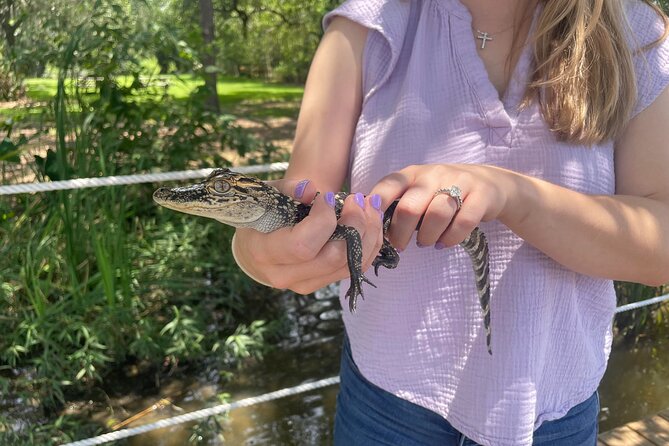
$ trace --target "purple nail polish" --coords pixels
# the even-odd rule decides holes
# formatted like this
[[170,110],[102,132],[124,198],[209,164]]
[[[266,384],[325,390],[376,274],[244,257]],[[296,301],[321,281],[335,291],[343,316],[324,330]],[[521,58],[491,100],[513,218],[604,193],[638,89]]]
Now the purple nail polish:
[[380,209],[382,202],[380,195],[376,194],[375,194],[371,196],[370,201],[371,204],[374,209],[379,210],[381,210]]
[[355,202],[363,209],[365,209],[365,204],[364,195],[361,193],[356,193],[354,197]]
[[324,197],[327,204],[332,208],[336,207],[335,206],[335,196],[334,192],[327,192]]
[[439,241],[440,242],[435,243],[434,248],[438,250],[444,249],[446,247],[445,244]]
[[303,195],[306,188],[310,181],[310,180],[306,179],[297,183],[296,187],[295,188],[295,198],[300,199]]

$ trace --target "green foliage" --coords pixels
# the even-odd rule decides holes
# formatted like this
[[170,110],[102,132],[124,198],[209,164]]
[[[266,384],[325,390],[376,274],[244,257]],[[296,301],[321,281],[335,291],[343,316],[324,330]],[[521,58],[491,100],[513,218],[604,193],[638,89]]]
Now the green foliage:
[[[29,425],[18,433],[9,427],[20,416],[10,411],[0,422],[0,441],[15,444],[38,444],[59,443],[84,433],[93,434],[91,427],[74,427],[75,417],[51,417],[70,397],[87,393],[122,365],[146,360],[157,371],[208,356],[227,366],[245,358],[262,354],[278,326],[263,321],[274,317],[271,301],[261,296],[257,286],[238,270],[228,250],[232,230],[219,224],[157,208],[150,199],[154,186],[144,185],[67,191],[37,195],[19,195],[0,202],[0,269],[3,273],[0,295],[4,310],[0,320],[0,362],[5,373],[0,375],[3,394],[35,403],[37,430]],[[178,169],[226,165],[221,153],[227,150],[261,161],[274,160],[273,146],[260,143],[235,125],[233,117],[211,114],[202,108],[198,89],[178,101],[147,81],[142,47],[152,39],[137,39],[132,22],[126,22],[128,5],[97,1],[87,20],[82,20],[62,43],[59,57],[53,64],[59,69],[50,108],[55,134],[55,148],[34,157],[33,172],[42,181],[139,173],[156,169]],[[7,137],[0,145],[1,167],[16,168],[29,138],[12,135],[14,122],[7,121],[3,130]],[[82,69],[93,75],[93,83],[84,85],[80,82]]]
[[[615,326],[619,340],[630,341],[635,341],[642,337],[656,335],[661,336],[666,334],[669,330],[669,305],[663,304],[638,309],[618,314],[615,319]],[[669,286],[655,287],[646,286],[641,284],[625,282],[616,282],[616,291],[618,299],[618,305],[641,301],[665,294],[669,291]]]
[[39,136],[39,132],[28,138],[25,134],[19,134],[18,138],[13,138],[14,120],[8,117],[0,126],[0,132],[4,132],[6,134],[0,143],[0,163],[1,161],[16,163],[20,162],[20,155],[24,147],[32,140]]
[[669,0],[658,0],[658,3],[663,10],[667,13],[669,14]]
[[321,20],[324,14],[335,7],[340,2],[329,0],[310,1],[307,8],[303,2],[272,0],[260,1],[256,0],[220,1],[216,19],[220,52],[218,57],[225,73],[255,77],[263,77],[272,80],[299,83],[304,82],[315,50],[322,35]]

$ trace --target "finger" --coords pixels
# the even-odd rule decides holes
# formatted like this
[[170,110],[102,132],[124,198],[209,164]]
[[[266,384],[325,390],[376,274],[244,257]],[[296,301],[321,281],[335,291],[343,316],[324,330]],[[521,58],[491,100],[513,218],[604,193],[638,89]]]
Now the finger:
[[418,225],[418,224],[433,198],[434,191],[428,186],[424,184],[413,184],[401,197],[393,214],[391,225],[388,234],[389,239],[394,246],[401,250],[405,249]]
[[274,264],[294,264],[313,260],[319,253],[334,231],[337,221],[333,207],[334,203],[332,192],[317,196],[307,216],[292,227],[279,229],[266,238],[262,246],[257,248],[265,252],[258,261]]
[[378,254],[381,248],[383,240],[383,214],[380,209],[382,200],[380,196],[376,195],[371,195],[366,198],[367,202],[366,208],[367,226],[363,239],[363,272],[367,271]]
[[[351,227],[359,234],[362,251],[361,259],[363,272],[367,269],[376,253],[375,248],[379,241],[379,237],[382,233],[381,211],[375,208],[381,206],[377,197],[376,203],[372,204],[371,197],[366,198],[361,194],[352,194],[347,197],[344,203],[339,224]],[[352,241],[336,241],[327,245],[319,255],[319,258],[330,258],[330,264],[337,265],[343,269],[332,272],[339,278],[350,276],[347,252]]]
[[269,284],[276,288],[289,289],[302,294],[307,294],[348,276],[348,272],[346,260],[345,243],[338,242],[327,243],[322,252],[313,261],[292,265],[267,265],[264,269],[265,276]]
[[[347,260],[347,243],[343,241],[336,241],[326,244],[316,258],[312,261],[301,265],[291,268],[287,270],[283,267],[274,268],[268,275],[277,278],[274,286],[292,289],[299,293],[308,294],[326,285],[350,276],[349,266]],[[367,270],[381,247],[383,241],[381,212],[375,208],[371,196],[362,201],[362,195],[351,195],[345,200],[341,218],[339,223],[355,228],[361,236],[363,255],[363,272]]]
[[369,207],[362,193],[355,193],[347,196],[344,202],[340,218],[338,223],[342,225],[351,226],[357,230],[362,238],[365,234],[367,227],[367,212]]
[[435,244],[446,230],[451,222],[457,210],[457,205],[454,199],[445,194],[439,193],[433,197],[426,211],[416,238],[418,246],[431,246]]
[[[333,273],[339,271],[338,277],[348,277],[347,260],[347,242],[336,240],[331,243],[327,243],[334,231],[337,224],[345,225],[354,228],[360,235],[363,241],[367,224],[367,217],[365,211],[365,201],[362,194],[352,194],[345,198],[339,221],[334,221],[327,232],[311,233],[303,236],[318,238],[317,243],[311,244],[310,249],[319,248],[316,252],[305,250],[303,254],[299,246],[293,246],[285,249],[290,253],[299,253],[292,259],[296,262],[312,262],[312,268],[304,270],[307,275],[312,271],[327,278],[332,277]],[[299,230],[301,225],[297,225],[293,231]],[[306,225],[304,231],[311,230]],[[322,200],[317,198],[316,203]],[[311,213],[305,220],[311,217]],[[345,275],[341,275],[345,270]],[[306,244],[302,241],[301,245]],[[365,248],[363,244],[363,253]]]
[[484,198],[473,193],[463,198],[463,203],[461,209],[457,212],[450,225],[442,235],[439,240],[444,246],[453,246],[462,242],[480,223],[485,212],[486,206],[482,205]]
[[303,203],[307,204],[312,202],[317,194],[317,187],[313,182],[307,179],[282,179],[280,180],[276,180],[266,181],[267,184],[276,188],[282,193]]
[[381,210],[384,211],[397,199],[403,195],[413,181],[414,177],[410,170],[406,169],[398,172],[394,172],[381,179],[373,188],[370,193],[370,196],[376,194],[380,196],[382,201]]

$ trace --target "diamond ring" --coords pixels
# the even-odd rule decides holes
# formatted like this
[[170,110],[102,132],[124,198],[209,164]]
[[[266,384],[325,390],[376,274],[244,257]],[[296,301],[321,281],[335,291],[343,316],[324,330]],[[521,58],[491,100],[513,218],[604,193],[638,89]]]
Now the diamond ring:
[[449,188],[443,188],[439,189],[435,192],[435,196],[441,194],[445,194],[453,198],[456,202],[456,212],[460,210],[463,202],[461,189],[457,185],[453,185]]

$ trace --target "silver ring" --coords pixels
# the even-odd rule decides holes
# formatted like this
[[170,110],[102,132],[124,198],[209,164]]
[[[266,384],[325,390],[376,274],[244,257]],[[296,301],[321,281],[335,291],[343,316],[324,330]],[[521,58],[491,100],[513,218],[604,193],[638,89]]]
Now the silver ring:
[[453,198],[456,202],[456,211],[459,211],[461,207],[463,202],[461,189],[457,185],[453,185],[449,188],[445,188],[439,189],[435,192],[435,196],[439,194],[445,194]]

